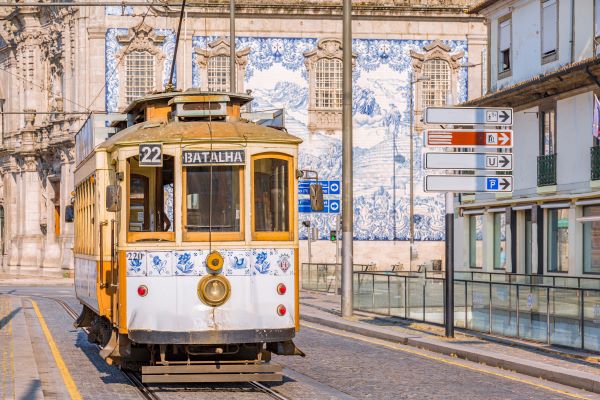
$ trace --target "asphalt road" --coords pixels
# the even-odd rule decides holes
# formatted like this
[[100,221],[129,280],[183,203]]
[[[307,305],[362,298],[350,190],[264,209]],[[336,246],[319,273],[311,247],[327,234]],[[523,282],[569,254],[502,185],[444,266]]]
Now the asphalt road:
[[[307,358],[274,356],[274,361],[284,366],[285,382],[267,385],[283,396],[292,399],[539,399],[599,398],[589,393],[504,371],[411,348],[306,323],[294,342],[307,354]],[[28,327],[30,331],[42,387],[46,398],[69,398],[61,376],[55,367],[55,361],[44,336],[39,330],[39,321],[28,299],[34,299],[80,394],[87,399],[140,399],[138,391],[118,368],[108,365],[99,357],[97,347],[88,343],[84,331],[73,329],[71,317],[56,302],[42,296],[59,298],[66,301],[79,312],[80,307],[74,296],[72,287],[0,287],[0,296],[21,296]],[[246,384],[200,385],[157,385],[151,388],[161,399],[269,399],[268,395]]]

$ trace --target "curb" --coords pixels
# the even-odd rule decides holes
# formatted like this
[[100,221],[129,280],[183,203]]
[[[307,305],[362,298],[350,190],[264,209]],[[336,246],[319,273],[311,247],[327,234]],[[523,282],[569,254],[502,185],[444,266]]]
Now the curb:
[[424,338],[418,335],[412,336],[384,332],[380,329],[364,327],[350,321],[346,322],[332,320],[304,313],[301,317],[302,320],[319,324],[333,328],[378,339],[402,344],[449,356],[454,356],[466,360],[516,372],[521,374],[580,389],[595,393],[600,393],[600,376],[583,371],[569,369],[535,361],[526,361],[522,359],[481,350],[473,350],[459,344],[443,343],[436,339]]

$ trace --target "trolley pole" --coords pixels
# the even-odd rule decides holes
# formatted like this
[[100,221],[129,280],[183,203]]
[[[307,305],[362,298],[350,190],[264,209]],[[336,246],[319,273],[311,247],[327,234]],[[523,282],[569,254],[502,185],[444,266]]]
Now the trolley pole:
[[230,0],[230,72],[230,93],[237,93],[236,82],[236,48],[235,15],[235,0]]
[[343,109],[342,142],[343,154],[342,169],[342,284],[341,305],[342,317],[347,318],[351,317],[353,313],[353,181],[352,138],[353,134],[352,119],[352,32],[351,28],[352,20],[352,0],[343,0]]

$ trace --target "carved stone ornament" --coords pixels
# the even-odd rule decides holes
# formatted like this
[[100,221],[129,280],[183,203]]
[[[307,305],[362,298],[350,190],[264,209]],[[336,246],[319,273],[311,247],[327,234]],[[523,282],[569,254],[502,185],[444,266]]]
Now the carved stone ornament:
[[26,128],[30,128],[34,126],[36,115],[36,110],[34,109],[24,109],[25,115],[24,120],[25,118],[25,126]]
[[458,52],[450,55],[451,48],[439,40],[434,40],[433,42],[423,47],[424,52],[420,52],[410,51],[410,55],[413,60],[413,68],[415,72],[420,73],[422,70],[423,64],[426,60],[437,59],[441,59],[447,61],[452,69],[455,70],[461,66],[459,62],[464,56],[464,52]]
[[[343,56],[343,50],[342,41],[336,38],[323,38],[318,41],[315,49],[308,51],[304,53],[306,67],[310,72],[317,60],[324,58],[334,59],[335,58],[342,60]],[[355,65],[356,54],[353,51],[352,58],[352,65]]]
[[36,157],[34,156],[24,156],[23,159],[22,166],[22,170],[26,172],[36,172],[38,168],[38,161]]
[[127,34],[118,36],[117,41],[124,46],[116,55],[117,63],[128,53],[136,51],[145,51],[155,56],[160,63],[164,60],[165,56],[160,49],[165,39],[165,36],[156,34],[153,28],[144,23],[130,29]]
[[[230,56],[230,46],[229,42],[222,38],[220,38],[208,44],[208,49],[204,49],[196,48],[195,50],[197,63],[199,67],[206,68],[208,64],[208,60],[210,57],[223,56]],[[247,66],[247,57],[250,52],[250,48],[247,48],[236,51],[236,66]]]

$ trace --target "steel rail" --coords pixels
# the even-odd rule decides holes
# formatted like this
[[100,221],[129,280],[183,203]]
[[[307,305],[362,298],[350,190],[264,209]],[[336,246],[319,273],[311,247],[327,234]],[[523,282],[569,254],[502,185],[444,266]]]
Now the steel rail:
[[275,399],[282,400],[290,400],[289,398],[284,396],[272,389],[260,383],[255,381],[250,381],[249,384],[254,387],[258,389],[262,392],[266,394]]

